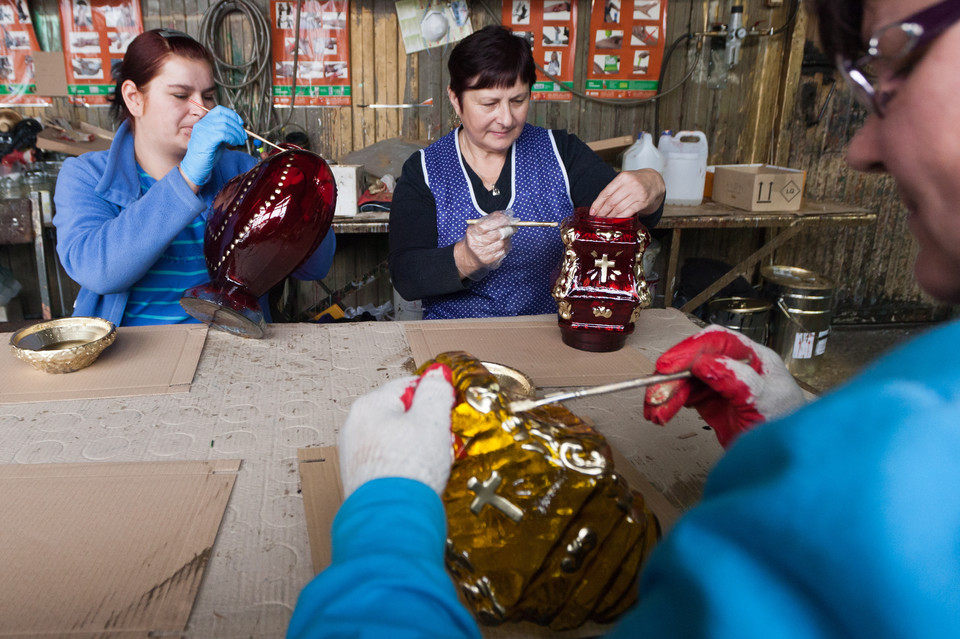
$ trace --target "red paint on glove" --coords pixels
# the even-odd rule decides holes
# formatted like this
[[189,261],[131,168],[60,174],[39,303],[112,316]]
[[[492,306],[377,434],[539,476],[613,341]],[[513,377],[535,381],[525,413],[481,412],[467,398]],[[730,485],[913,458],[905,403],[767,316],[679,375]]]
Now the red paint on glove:
[[453,384],[452,372],[450,368],[441,363],[435,363],[426,368],[422,374],[413,381],[410,385],[406,387],[400,398],[403,404],[405,411],[409,411],[412,405],[415,393],[418,386],[424,375],[433,370],[440,370],[443,374],[445,378],[449,383]]
[[742,433],[778,414],[788,411],[803,402],[802,393],[777,355],[769,349],[753,342],[741,334],[716,326],[712,326],[682,341],[667,351],[656,362],[657,373],[672,373],[688,370],[693,374],[691,378],[654,385],[647,389],[644,411],[645,418],[660,425],[666,424],[683,406],[694,407],[714,430],[721,445],[726,448]]

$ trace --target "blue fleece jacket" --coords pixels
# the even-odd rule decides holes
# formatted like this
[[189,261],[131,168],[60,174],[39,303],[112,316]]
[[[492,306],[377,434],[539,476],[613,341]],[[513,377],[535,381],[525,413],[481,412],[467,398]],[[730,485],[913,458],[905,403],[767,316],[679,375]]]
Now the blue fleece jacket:
[[[101,317],[119,325],[127,302],[130,288],[143,277],[181,230],[199,215],[206,220],[211,211],[213,199],[227,181],[253,167],[258,161],[246,153],[226,150],[214,168],[209,182],[195,195],[175,167],[140,197],[140,183],[134,152],[134,135],[126,121],[119,128],[109,150],[89,153],[65,161],[58,177],[55,193],[57,240],[58,255],[68,275],[81,286],[72,315]],[[318,249],[293,275],[299,279],[310,280],[324,278],[332,262],[336,242],[331,229]]]
[[[729,638],[940,638],[956,636],[960,625],[960,479],[960,321],[924,335],[886,357],[849,384],[781,420],[760,427],[740,437],[710,475],[702,502],[685,514],[655,550],[640,579],[639,602],[613,631],[612,637]],[[477,629],[463,620],[463,610],[448,580],[440,576],[445,525],[440,499],[425,486],[414,493],[410,480],[380,479],[361,486],[343,505],[333,526],[333,566],[316,577],[302,592],[287,635],[292,638],[338,636],[477,637]]]

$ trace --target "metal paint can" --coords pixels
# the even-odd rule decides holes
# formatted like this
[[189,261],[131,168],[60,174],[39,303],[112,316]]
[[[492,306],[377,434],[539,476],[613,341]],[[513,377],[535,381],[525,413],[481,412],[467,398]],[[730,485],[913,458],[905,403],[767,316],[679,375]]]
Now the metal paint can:
[[768,325],[772,303],[764,299],[741,297],[715,298],[708,303],[708,321],[742,333],[751,339],[761,344],[766,344],[768,336]]
[[780,354],[792,374],[808,374],[815,373],[825,353],[833,314],[835,285],[830,279],[803,268],[779,265],[769,265],[761,268],[760,272],[763,280],[761,294],[773,304],[769,346]]

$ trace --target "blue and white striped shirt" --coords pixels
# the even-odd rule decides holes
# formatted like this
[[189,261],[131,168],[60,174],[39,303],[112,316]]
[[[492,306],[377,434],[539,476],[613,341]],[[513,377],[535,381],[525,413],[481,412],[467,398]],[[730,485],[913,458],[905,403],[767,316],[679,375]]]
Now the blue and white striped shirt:
[[[178,234],[160,257],[147,272],[130,290],[121,325],[125,326],[188,323],[198,323],[196,319],[186,313],[179,302],[184,292],[191,287],[210,281],[203,254],[205,220],[199,214],[195,219]],[[138,167],[142,195],[157,181]]]

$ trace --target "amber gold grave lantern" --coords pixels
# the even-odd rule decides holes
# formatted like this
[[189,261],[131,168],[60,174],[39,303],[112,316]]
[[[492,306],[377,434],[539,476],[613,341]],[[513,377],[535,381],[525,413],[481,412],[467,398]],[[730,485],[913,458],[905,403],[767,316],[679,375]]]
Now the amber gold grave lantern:
[[435,361],[450,366],[458,398],[452,414],[455,460],[443,498],[448,520],[447,566],[479,621],[493,625],[509,621],[529,621],[560,630],[574,628],[588,621],[604,623],[614,620],[635,601],[638,570],[659,537],[659,525],[639,494],[634,493],[616,472],[605,438],[561,405],[550,405],[514,414],[509,409],[510,394],[501,388],[500,380],[480,362],[462,351],[439,354]]
[[634,324],[641,309],[650,305],[651,297],[642,267],[642,256],[650,240],[649,233],[636,218],[606,218],[590,216],[588,207],[580,207],[561,226],[561,235],[564,245],[564,256],[552,293],[558,304],[558,321],[564,343],[582,350],[602,352],[617,350],[623,346],[628,335],[633,332]]
[[284,151],[274,154],[246,172],[231,179],[217,195],[205,229],[204,254],[212,282],[189,289],[181,299],[181,305],[190,315],[217,328],[246,337],[261,338],[266,324],[258,299],[293,272],[318,248],[331,226],[337,198],[335,179],[327,163],[317,154],[290,145]]

